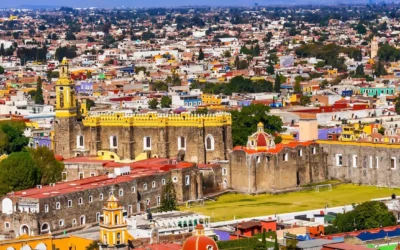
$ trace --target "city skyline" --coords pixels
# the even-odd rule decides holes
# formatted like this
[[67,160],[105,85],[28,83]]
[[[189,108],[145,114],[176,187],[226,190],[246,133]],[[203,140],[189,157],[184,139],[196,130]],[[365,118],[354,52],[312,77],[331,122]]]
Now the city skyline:
[[[185,1],[181,0],[168,0],[170,1],[157,0],[149,2],[138,1],[116,0],[111,2],[103,0],[92,0],[80,1],[76,0],[66,1],[58,1],[56,5],[52,0],[43,0],[37,1],[33,4],[28,0],[19,0],[11,1],[7,0],[3,6],[6,8],[19,8],[23,7],[36,8],[55,8],[63,6],[78,8],[84,8],[95,7],[102,8],[125,7],[136,7],[140,8],[147,7],[173,7],[194,6],[192,7],[201,6],[241,6],[245,7],[254,6],[256,3],[261,6],[276,5],[288,6],[293,5],[306,5],[310,4],[315,5],[332,5],[345,3],[340,0],[333,0],[321,2],[316,0],[298,0],[289,2],[281,0],[261,0],[257,1],[249,0],[251,1],[243,0],[222,0],[217,2],[215,1],[207,0],[200,2],[193,0],[189,0]],[[365,4],[371,2],[367,0],[351,0],[346,2],[346,4],[357,4],[361,3]]]

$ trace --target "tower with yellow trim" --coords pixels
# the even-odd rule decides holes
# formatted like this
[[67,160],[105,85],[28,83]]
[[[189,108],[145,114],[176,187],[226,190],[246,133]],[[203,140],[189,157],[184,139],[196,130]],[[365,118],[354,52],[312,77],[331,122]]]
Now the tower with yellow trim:
[[128,245],[129,235],[127,229],[127,225],[123,217],[123,207],[119,205],[118,200],[114,195],[111,195],[103,208],[103,220],[100,224],[100,233],[101,249],[115,249],[122,248]]
[[73,82],[70,77],[68,61],[65,57],[60,64],[59,73],[59,77],[56,83],[56,102],[55,113],[56,119],[54,124],[56,137],[55,138],[55,152],[57,152],[65,157],[70,157],[71,150],[73,149],[73,143],[71,139],[71,134],[73,134],[74,126],[76,122],[77,109],[76,105],[76,101],[74,93],[74,86]]

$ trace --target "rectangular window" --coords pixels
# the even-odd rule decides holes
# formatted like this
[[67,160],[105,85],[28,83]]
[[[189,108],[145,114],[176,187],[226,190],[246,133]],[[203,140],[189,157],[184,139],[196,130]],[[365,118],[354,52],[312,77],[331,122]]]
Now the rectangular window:
[[119,197],[122,197],[123,195],[123,189],[120,189],[119,192]]
[[336,154],[336,166],[342,166],[342,155],[340,154]]
[[79,172],[78,175],[79,175],[79,179],[83,179],[84,177],[84,173],[83,172]]
[[183,149],[185,150],[186,148],[186,141],[185,137],[178,137],[178,150]]
[[165,179],[162,179],[162,185],[165,185],[166,183]]
[[58,211],[61,207],[60,202],[57,202],[56,204],[56,208]]
[[144,184],[143,186],[143,190],[146,191],[147,189],[147,184]]
[[148,199],[150,198],[146,199],[146,203],[148,207],[150,204],[150,199]]
[[10,228],[10,223],[9,222],[6,222],[5,221],[4,226],[6,229]]
[[89,196],[89,203],[92,203],[93,201],[93,196]]
[[379,166],[379,157],[376,157],[376,167],[378,170]]
[[79,198],[78,203],[78,205],[82,205],[83,203],[83,198],[81,198],[83,197]]
[[67,181],[67,172],[62,172],[62,181]]
[[151,150],[151,137],[144,137],[143,143],[144,149],[145,150]]
[[104,199],[104,195],[101,193],[100,192],[99,199],[101,201]]
[[64,220],[59,220],[59,226],[64,226]]
[[45,213],[49,212],[49,206],[47,203],[44,207]]
[[225,176],[227,175],[227,168],[223,168],[222,171],[222,175]]
[[353,160],[352,164],[353,162],[353,167],[356,168],[357,168],[357,159],[358,159],[357,155],[353,155]]
[[161,204],[161,200],[159,195],[157,198],[157,205],[160,205]]
[[391,157],[390,162],[391,169],[396,169],[396,157]]
[[152,188],[155,188],[156,186],[156,182],[154,180],[152,183]]
[[370,168],[373,168],[373,156],[370,156],[370,158],[369,162]]
[[188,185],[190,184],[190,177],[191,176],[187,175],[185,177],[185,184]]
[[298,150],[298,156],[301,157],[302,157],[302,149]]
[[284,153],[282,156],[283,161],[288,161],[288,153]]
[[114,149],[118,147],[118,143],[117,136],[110,136],[110,148],[113,148]]
[[136,188],[134,187],[131,188],[132,192],[132,193],[136,193]]
[[78,135],[77,138],[77,148],[81,149],[84,148],[84,137],[82,135]]
[[68,200],[68,206],[69,208],[72,207],[72,200]]

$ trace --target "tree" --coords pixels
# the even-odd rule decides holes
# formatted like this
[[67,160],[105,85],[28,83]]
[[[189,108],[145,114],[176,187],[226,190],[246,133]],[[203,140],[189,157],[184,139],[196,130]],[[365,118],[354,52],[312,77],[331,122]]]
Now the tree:
[[277,237],[275,234],[274,248],[274,250],[279,250],[280,249],[279,246],[277,239]]
[[377,64],[375,66],[375,74],[378,78],[379,77],[383,75],[387,75],[387,72],[385,68],[383,63],[382,63],[380,59]]
[[63,59],[65,57],[69,59],[75,58],[77,56],[76,52],[76,48],[74,47],[60,47],[56,49],[55,57],[61,62]]
[[42,81],[40,77],[38,77],[37,82],[37,86],[35,96],[35,104],[44,104],[43,94],[42,85]]
[[273,75],[275,73],[273,64],[271,63],[267,66],[266,71],[268,74]]
[[161,201],[160,208],[159,208],[161,212],[173,211],[174,210],[179,210],[177,203],[176,192],[173,184],[171,180],[168,180],[166,184],[163,188],[162,191]]
[[241,109],[241,111],[231,111],[232,116],[232,120],[235,121],[232,125],[232,134],[233,142],[234,146],[242,145],[246,145],[249,135],[253,134],[257,129],[257,124],[261,121],[264,125],[266,132],[270,133],[281,132],[283,124],[281,118],[272,115],[268,115],[270,108],[267,106],[260,104],[253,104],[248,106]]
[[310,104],[311,102],[311,97],[306,95],[302,95],[300,99],[300,105],[305,106]]
[[0,48],[0,56],[5,56],[5,52],[4,45],[5,44],[1,43]]
[[225,50],[227,51],[224,51],[224,57],[229,58],[232,56],[230,51],[229,50]]
[[340,233],[340,232],[337,227],[333,226],[334,225],[328,225],[330,226],[326,226],[324,229],[324,234],[327,235]]
[[395,104],[395,110],[397,114],[400,114],[400,96],[398,96]]
[[69,31],[66,32],[65,40],[76,40],[76,37],[73,32]]
[[360,22],[362,21],[360,21],[355,28],[358,34],[362,34],[362,35],[366,33],[366,29],[365,26]]
[[253,48],[252,55],[255,56],[259,56],[260,54],[260,47],[258,44]]
[[155,98],[152,99],[148,102],[149,108],[155,110],[153,109],[157,109],[158,105],[158,100]]
[[54,152],[50,150],[46,147],[38,147],[35,149],[31,148],[27,149],[36,165],[39,169],[39,172],[41,177],[40,184],[45,185],[51,183],[55,183],[61,180],[61,174],[64,170],[64,164],[60,162],[55,159]]
[[15,152],[8,156],[7,158],[0,162],[0,194],[4,195],[12,191],[17,191],[25,189],[31,188],[40,183],[40,175],[39,170],[37,166],[28,152]]
[[359,64],[361,65],[358,65],[355,72],[355,76],[357,77],[361,77],[365,75],[364,71],[364,67],[363,64]]
[[25,128],[25,124],[22,122],[1,122],[0,125],[0,152],[3,153],[10,154],[14,152],[19,152],[28,144],[29,140],[29,139],[24,136],[23,132]]
[[0,67],[0,74],[4,74],[5,71],[3,67],[1,65]]
[[280,93],[281,83],[280,75],[276,74],[275,77],[274,90],[275,92]]
[[172,102],[171,98],[170,98],[167,96],[163,96],[161,99],[161,108],[170,108],[170,106]]
[[330,85],[329,84],[328,80],[324,79],[326,80],[324,80],[319,84],[321,85],[319,85],[322,90],[326,88],[326,86]]
[[302,79],[301,78],[297,78],[296,76],[294,87],[294,93],[302,93],[301,83],[300,85],[300,83]]
[[198,58],[199,61],[204,60],[205,57],[203,52],[201,48],[200,47]]
[[99,250],[99,247],[100,241],[96,240],[97,241],[92,241],[87,247],[86,245],[86,250]]
[[356,206],[352,211],[342,214],[338,214],[337,218],[334,220],[333,224],[337,227],[340,232],[348,232],[356,230],[364,230],[374,228],[384,227],[396,225],[396,219],[392,212],[388,210],[387,206],[383,202],[377,201],[367,201]]

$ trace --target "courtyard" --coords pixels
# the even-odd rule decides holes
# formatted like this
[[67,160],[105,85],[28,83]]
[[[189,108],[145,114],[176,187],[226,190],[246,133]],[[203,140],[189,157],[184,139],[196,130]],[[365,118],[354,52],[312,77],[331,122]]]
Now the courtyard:
[[340,184],[342,185],[333,186],[331,192],[326,189],[322,189],[318,192],[312,190],[273,195],[267,194],[259,195],[229,194],[223,195],[217,198],[216,201],[205,201],[204,206],[195,204],[188,208],[184,206],[180,207],[181,211],[190,210],[210,216],[212,222],[225,220],[229,220],[267,215],[273,215],[279,213],[285,213],[309,210],[323,208],[326,206],[333,207],[345,205],[350,205],[354,203],[359,203],[376,198],[390,197],[393,193],[400,196],[400,189],[380,188],[373,186],[361,186],[350,184]]

